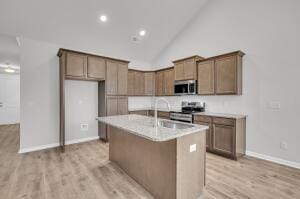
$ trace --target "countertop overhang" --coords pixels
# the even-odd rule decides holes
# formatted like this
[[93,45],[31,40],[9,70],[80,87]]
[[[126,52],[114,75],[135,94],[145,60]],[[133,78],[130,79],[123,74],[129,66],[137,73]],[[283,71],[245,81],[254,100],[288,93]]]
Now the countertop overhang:
[[[166,141],[188,135],[190,134],[202,132],[205,133],[209,127],[204,125],[190,124],[194,126],[186,129],[174,129],[158,126],[160,127],[154,127],[154,118],[135,114],[131,114],[129,115],[108,116],[106,117],[97,117],[98,121],[126,131],[128,132],[147,139],[158,142]],[[177,121],[176,121],[176,123],[182,123]],[[160,120],[165,120],[163,119],[157,119]]]

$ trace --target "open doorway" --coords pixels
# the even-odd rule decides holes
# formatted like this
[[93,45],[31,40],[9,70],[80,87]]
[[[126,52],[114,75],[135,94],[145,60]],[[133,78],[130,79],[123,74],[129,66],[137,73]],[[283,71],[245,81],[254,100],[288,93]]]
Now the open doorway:
[[19,147],[19,143],[20,137],[19,133],[20,113],[20,48],[16,37],[4,35],[0,34],[0,151],[11,151],[17,152]]

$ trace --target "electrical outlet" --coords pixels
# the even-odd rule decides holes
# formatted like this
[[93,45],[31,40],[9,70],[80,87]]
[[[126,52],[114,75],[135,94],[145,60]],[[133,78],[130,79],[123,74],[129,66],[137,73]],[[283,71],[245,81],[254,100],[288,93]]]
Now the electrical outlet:
[[269,108],[275,110],[279,110],[281,107],[281,105],[279,101],[273,101],[269,102]]
[[283,141],[281,141],[280,144],[280,148],[283,150],[287,150],[288,149],[288,145],[287,142]]
[[190,152],[192,152],[196,151],[196,144],[192,144],[191,146],[190,144]]
[[80,130],[83,131],[88,131],[88,124],[81,124],[80,126]]

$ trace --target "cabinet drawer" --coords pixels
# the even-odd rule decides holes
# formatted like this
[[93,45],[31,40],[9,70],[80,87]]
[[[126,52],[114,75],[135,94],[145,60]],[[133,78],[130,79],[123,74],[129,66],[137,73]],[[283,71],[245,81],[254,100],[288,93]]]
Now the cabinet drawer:
[[211,117],[207,116],[194,115],[194,120],[196,121],[210,123],[212,121]]
[[216,124],[220,124],[224,125],[235,126],[235,121],[234,119],[224,118],[219,118],[215,117],[214,119],[213,117],[213,123]]

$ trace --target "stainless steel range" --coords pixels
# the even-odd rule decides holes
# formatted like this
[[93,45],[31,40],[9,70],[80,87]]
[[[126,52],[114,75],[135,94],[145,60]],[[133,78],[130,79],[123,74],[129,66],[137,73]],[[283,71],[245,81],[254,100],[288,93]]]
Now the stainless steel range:
[[173,120],[185,122],[190,123],[194,122],[193,121],[193,113],[202,112],[206,111],[205,110],[205,103],[203,102],[185,102],[183,101],[181,105],[181,112],[170,112],[170,119]]

